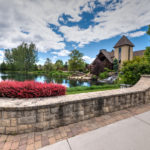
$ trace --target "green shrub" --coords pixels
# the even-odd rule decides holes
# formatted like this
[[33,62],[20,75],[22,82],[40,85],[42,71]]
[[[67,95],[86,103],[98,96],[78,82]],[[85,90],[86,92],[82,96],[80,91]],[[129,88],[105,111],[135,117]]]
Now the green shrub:
[[55,77],[58,78],[56,77],[61,78],[65,78],[69,76],[70,76],[70,72],[56,71],[51,71],[48,75],[51,77]]
[[104,79],[108,77],[109,75],[107,71],[100,73],[99,77],[100,79]]
[[150,74],[150,64],[146,61],[145,60],[142,56],[142,58],[138,57],[134,58],[133,60],[125,62],[124,63],[122,67],[120,77],[121,77],[121,81],[126,84],[132,84],[132,85],[136,83],[140,78],[141,75],[144,74]]

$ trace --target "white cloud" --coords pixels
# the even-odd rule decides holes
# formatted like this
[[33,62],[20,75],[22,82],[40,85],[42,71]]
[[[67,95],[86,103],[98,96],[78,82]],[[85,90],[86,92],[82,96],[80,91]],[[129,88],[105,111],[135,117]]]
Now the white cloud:
[[[150,24],[150,17],[149,0],[142,0],[144,1],[138,0],[124,0],[121,2],[116,3],[116,0],[112,1],[114,2],[106,6],[106,11],[102,11],[97,14],[93,21],[97,23],[97,25],[93,26],[89,26],[89,28],[85,29],[81,29],[77,26],[72,27],[64,26],[60,27],[60,31],[64,33],[64,36],[67,41],[73,41],[79,44],[80,47],[82,47],[86,44],[91,43],[89,42],[95,41],[95,42],[110,38],[121,34],[125,34],[129,32],[133,31],[142,27]],[[142,32],[139,34],[143,34]]]
[[52,63],[55,63],[58,57],[59,56],[53,56],[51,60],[52,60]]
[[68,56],[71,52],[67,50],[62,50],[58,52],[53,52],[51,53],[59,56]]
[[83,59],[84,60],[88,63],[92,63],[93,62],[95,58],[92,58],[88,56],[84,56],[82,57]]
[[[39,50],[40,51],[45,52],[49,50],[50,49],[57,49],[55,50],[64,49],[65,47],[64,38],[60,35],[55,33],[52,29],[48,28],[48,23],[54,24],[59,26],[58,20],[59,18],[62,14],[66,14],[71,16],[70,20],[73,21],[78,21],[82,18],[79,16],[80,12],[80,6],[84,5],[90,0],[59,0],[55,1],[49,0],[36,0],[37,1],[29,0],[0,0],[0,48],[13,48],[17,46],[24,41],[25,42],[34,42]],[[30,34],[26,34],[20,31],[24,31],[29,33]]]
[[[106,6],[106,11],[100,12],[97,14],[93,20],[94,22],[99,23],[94,26],[90,26],[86,29],[81,29],[77,26],[70,27],[66,26],[60,26],[59,19],[65,21],[61,17],[63,14],[70,15],[69,21],[73,21],[77,22],[82,19],[81,15],[83,11],[91,12],[96,6],[94,2],[96,0],[43,0],[6,0],[0,0],[0,48],[12,48],[17,46],[23,42],[34,42],[40,52],[46,52],[51,49],[60,50],[65,49],[65,45],[64,38],[68,41],[73,41],[79,44],[80,48],[93,41],[98,41],[110,38],[120,34],[127,33],[139,29],[144,26],[150,24],[150,17],[149,0],[123,0],[117,3],[115,0],[108,5],[105,3],[111,0],[98,0],[102,6]],[[48,26],[49,23],[54,24],[60,27],[60,30],[64,35],[63,37],[52,30]],[[23,33],[22,31],[29,33],[27,34]],[[83,7],[83,9],[79,8]]]
[[138,32],[128,33],[125,35],[131,37],[137,37],[142,36],[147,33],[144,31],[136,31]]

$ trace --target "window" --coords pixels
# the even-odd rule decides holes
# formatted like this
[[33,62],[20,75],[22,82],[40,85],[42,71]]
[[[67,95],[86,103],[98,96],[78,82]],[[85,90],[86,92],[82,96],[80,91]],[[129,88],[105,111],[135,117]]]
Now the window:
[[119,59],[118,59],[120,63],[121,61],[121,48],[119,48]]
[[130,60],[130,47],[129,45],[128,54],[128,60]]

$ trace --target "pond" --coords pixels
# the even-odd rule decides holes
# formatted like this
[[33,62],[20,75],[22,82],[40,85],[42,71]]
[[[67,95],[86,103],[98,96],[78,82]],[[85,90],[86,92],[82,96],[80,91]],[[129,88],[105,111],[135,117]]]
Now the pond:
[[97,82],[93,81],[79,81],[71,80],[63,78],[53,78],[43,75],[26,75],[22,74],[8,73],[10,74],[2,73],[0,71],[0,81],[7,80],[23,81],[28,80],[33,80],[37,82],[43,82],[52,83],[56,83],[64,85],[67,87],[85,86],[89,86],[98,84]]

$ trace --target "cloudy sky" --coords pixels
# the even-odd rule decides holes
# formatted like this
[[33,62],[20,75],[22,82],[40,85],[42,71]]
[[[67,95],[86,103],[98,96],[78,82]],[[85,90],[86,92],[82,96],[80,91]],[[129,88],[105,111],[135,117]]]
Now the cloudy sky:
[[146,33],[147,27],[150,23],[150,0],[0,0],[0,62],[4,61],[3,60],[4,54],[4,49],[8,48],[12,48],[16,47],[23,42],[31,43],[30,42],[35,43],[37,48],[39,52],[39,64],[43,64],[48,56],[54,63],[58,59],[63,59],[61,60],[66,61],[71,50],[76,49],[80,50],[84,54],[84,58],[89,64],[98,53],[100,49],[106,49],[109,51],[111,51],[116,43],[122,35],[126,35],[135,45],[134,50],[139,50],[143,49],[150,44],[150,37]]

